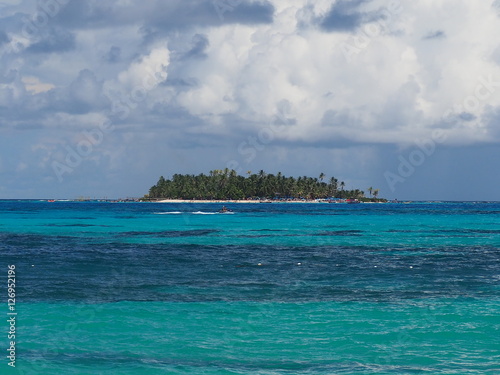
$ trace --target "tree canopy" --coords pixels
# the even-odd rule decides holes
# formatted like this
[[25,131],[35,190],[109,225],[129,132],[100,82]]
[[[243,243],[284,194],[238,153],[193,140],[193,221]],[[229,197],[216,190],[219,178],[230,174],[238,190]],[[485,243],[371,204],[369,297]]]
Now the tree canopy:
[[257,173],[247,172],[247,176],[238,175],[236,171],[227,169],[221,170],[213,170],[208,174],[190,175],[174,174],[171,179],[165,179],[162,175],[156,184],[150,188],[149,193],[145,198],[156,199],[184,199],[188,200],[197,199],[203,200],[246,199],[315,199],[338,198],[364,198],[364,192],[358,189],[352,190],[344,190],[345,183],[333,177],[324,182],[326,175],[322,172],[318,178],[303,176],[297,178],[284,176],[280,171],[276,175],[267,173],[262,170]]

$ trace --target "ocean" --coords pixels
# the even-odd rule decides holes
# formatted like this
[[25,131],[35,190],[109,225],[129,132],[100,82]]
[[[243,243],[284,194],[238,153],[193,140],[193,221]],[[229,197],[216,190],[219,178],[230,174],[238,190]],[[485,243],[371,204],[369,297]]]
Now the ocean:
[[[227,204],[231,214],[218,214],[221,204],[177,204],[15,201],[0,201],[0,261],[3,276],[1,344],[0,374],[172,374],[219,375],[350,374],[500,374],[500,203],[477,202],[388,204]],[[15,279],[14,287],[8,290],[9,266]],[[16,301],[7,301],[13,289]]]

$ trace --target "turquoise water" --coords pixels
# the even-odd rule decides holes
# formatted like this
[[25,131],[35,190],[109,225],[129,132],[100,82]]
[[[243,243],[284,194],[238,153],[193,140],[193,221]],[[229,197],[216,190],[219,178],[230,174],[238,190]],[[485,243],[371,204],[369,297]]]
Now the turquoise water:
[[[337,204],[232,204],[233,214],[217,214],[220,205],[206,204],[93,203],[4,201],[0,203],[0,258],[6,278],[8,264],[16,265],[16,369],[10,368],[6,357],[0,364],[1,374],[375,374],[500,374],[500,289],[500,203]],[[7,333],[2,336],[3,348],[8,349]],[[0,291],[8,300],[5,282]],[[7,319],[7,305],[4,301],[3,313]]]

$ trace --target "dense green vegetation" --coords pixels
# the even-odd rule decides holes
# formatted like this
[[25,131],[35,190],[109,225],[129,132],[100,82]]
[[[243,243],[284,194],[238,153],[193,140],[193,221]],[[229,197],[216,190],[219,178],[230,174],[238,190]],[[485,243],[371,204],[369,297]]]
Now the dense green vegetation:
[[[280,171],[275,175],[266,173],[262,170],[257,174],[253,174],[249,170],[246,177],[238,175],[236,171],[227,169],[210,171],[209,175],[202,174],[196,175],[188,175],[174,174],[171,179],[160,178],[157,184],[151,187],[146,199],[214,199],[218,200],[231,199],[255,199],[259,198],[276,199],[305,199],[336,198],[355,198],[360,199],[364,198],[364,192],[360,190],[345,190],[345,184],[332,177],[325,181],[325,174],[321,173],[318,178],[306,177],[285,177]],[[370,193],[375,197],[379,191],[369,188]]]

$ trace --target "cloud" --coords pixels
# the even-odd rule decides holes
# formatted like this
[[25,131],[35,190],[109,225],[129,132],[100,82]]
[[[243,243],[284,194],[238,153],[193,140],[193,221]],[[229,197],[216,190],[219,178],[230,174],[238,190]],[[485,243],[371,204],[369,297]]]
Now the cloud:
[[204,58],[207,56],[205,52],[209,45],[209,41],[206,35],[198,34],[197,34],[193,36],[192,42],[193,46],[183,57],[185,59],[200,58]]
[[424,40],[436,39],[445,38],[446,36],[445,32],[441,30],[436,30],[438,31],[433,31],[428,33],[428,34],[423,37]]
[[124,89],[132,90],[138,87],[143,87],[155,86],[167,78],[166,70],[167,70],[170,60],[170,52],[167,48],[161,47],[152,50],[148,55],[142,57],[137,61],[132,63],[126,71],[121,72],[118,76],[118,80]]
[[48,91],[56,87],[52,84],[48,83],[42,83],[39,78],[35,77],[28,76],[22,78],[22,81],[25,85],[26,90],[31,93],[33,94],[37,94]]
[[370,0],[337,0],[333,5],[329,11],[324,17],[320,24],[325,31],[334,32],[353,32],[358,28],[365,23],[374,21],[382,16],[376,12],[367,12],[360,9],[365,4],[370,2]]
[[[363,143],[407,143],[424,136],[438,124],[447,110],[472,102],[474,109],[466,127],[456,124],[454,139],[470,143],[483,140],[484,136],[480,131],[471,137],[471,130],[480,127],[480,114],[488,104],[499,103],[499,90],[495,88],[475,105],[470,98],[481,86],[481,77],[485,78],[486,72],[498,75],[499,71],[491,61],[479,59],[465,67],[454,63],[462,58],[462,50],[453,38],[443,50],[426,50],[413,40],[413,35],[421,35],[428,26],[416,19],[406,23],[407,31],[397,37],[391,34],[378,34],[356,61],[348,62],[341,53],[340,45],[346,40],[337,33],[324,33],[310,29],[298,34],[283,32],[293,21],[297,22],[294,11],[287,13],[279,7],[275,25],[259,27],[259,33],[251,34],[245,26],[237,25],[212,30],[206,34],[211,46],[202,65],[193,64],[190,74],[197,86],[182,92],[179,97],[179,103],[194,115],[200,117],[214,133],[226,132],[235,122],[234,114],[244,127],[248,127],[247,119],[254,123],[255,132],[267,123],[276,111],[277,103],[284,99],[292,103],[291,116],[296,118],[296,125],[276,134],[276,138],[292,143],[305,141],[313,145],[321,139],[339,144],[338,138]],[[487,17],[482,20],[493,31],[497,25]],[[387,19],[387,29],[399,22],[399,18]],[[458,12],[463,12],[471,6],[461,2]],[[462,21],[473,24],[476,17],[472,16]],[[418,12],[426,13],[425,7],[419,7]],[[413,5],[407,12],[416,11]],[[330,116],[336,113],[335,122]],[[362,2],[356,2],[356,6],[361,6]]]
[[61,28],[51,28],[40,40],[32,44],[27,48],[27,52],[36,53],[44,53],[67,52],[74,49],[76,45],[75,40],[75,35],[68,31]]
[[0,46],[2,45],[10,42],[10,38],[4,30],[0,30]]
[[120,61],[121,55],[121,48],[116,46],[111,46],[108,52],[105,54],[104,59],[106,61],[110,63],[116,63]]
[[256,2],[238,1],[236,6],[232,7],[230,3],[236,3],[226,0],[214,0],[213,4],[217,11],[217,5],[220,3],[230,4],[225,13],[221,15],[218,11],[219,19],[225,23],[235,23],[253,25],[271,23],[273,22],[273,18],[274,8],[272,4],[266,1]]
[[182,0],[172,0],[168,1],[154,0],[138,5],[131,2],[116,0],[104,2],[96,0],[83,1],[71,0],[56,17],[56,22],[68,28],[76,29],[89,28],[101,28],[121,26],[133,24],[151,27],[162,30],[184,30],[188,28],[214,26],[237,23],[254,25],[264,23],[272,23],[274,8],[268,1],[234,0],[215,0],[211,1],[199,0],[186,1]]
[[489,107],[483,115],[483,119],[486,128],[491,137],[491,141],[500,142],[500,106],[495,107]]
[[500,16],[500,0],[494,0],[492,4],[492,8],[496,11],[499,16]]
[[474,115],[470,113],[466,112],[463,112],[458,115],[458,116],[461,120],[466,121],[473,121],[477,119],[478,118]]
[[73,105],[81,108],[76,112],[83,113],[88,112],[97,107],[98,108],[100,103],[102,103],[102,88],[103,82],[98,80],[94,73],[87,69],[83,69],[79,74],[77,78],[69,85],[68,90],[69,97]]

